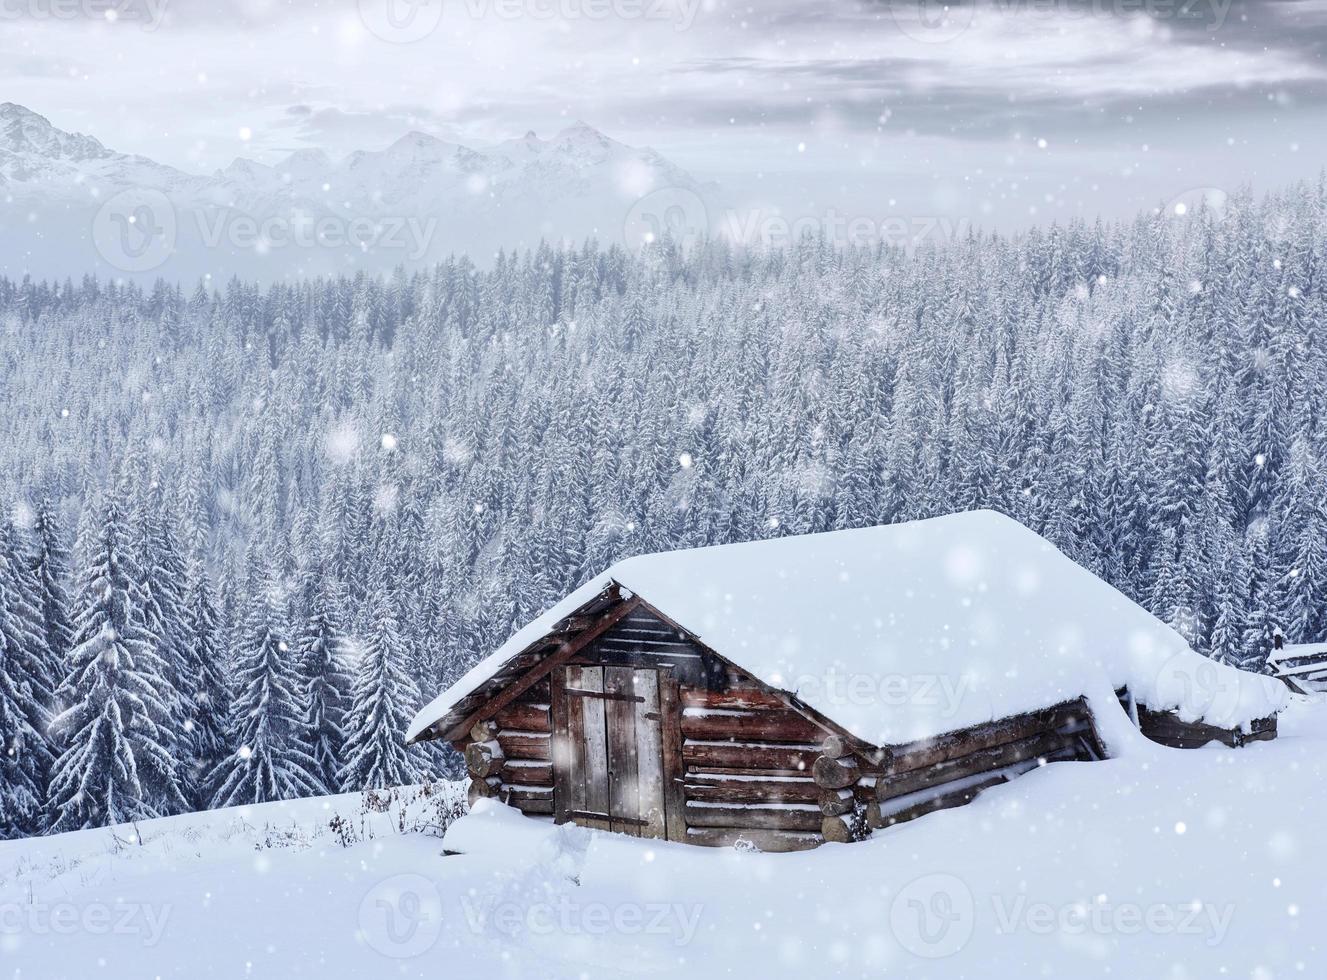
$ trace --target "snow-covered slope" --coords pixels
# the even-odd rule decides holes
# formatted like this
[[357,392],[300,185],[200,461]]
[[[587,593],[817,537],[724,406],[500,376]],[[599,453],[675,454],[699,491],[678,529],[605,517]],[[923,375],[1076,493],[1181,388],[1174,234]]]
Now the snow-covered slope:
[[1016,521],[991,511],[975,511],[924,521],[634,557],[617,564],[544,613],[420,712],[407,735],[413,739],[499,667],[614,580],[658,608],[712,648],[775,687],[787,690],[873,744],[902,744],[1087,694],[1101,723],[1119,712],[1113,691],[1127,685],[1138,698],[1157,710],[1176,708],[1184,719],[1233,728],[1277,711],[1287,700],[1286,688],[1276,680],[1221,666],[1191,651],[1180,635]]
[[1327,867],[1318,844],[1327,800],[1327,702],[1303,700],[1287,712],[1282,738],[1237,750],[1144,748],[1135,756],[1094,763],[1055,763],[984,793],[972,804],[876,833],[870,841],[787,855],[640,840],[527,817],[486,801],[438,837],[397,829],[394,812],[383,817],[372,840],[343,842],[326,828],[331,813],[364,809],[355,798],[302,801],[155,821],[118,832],[100,831],[0,845],[0,962],[5,980],[159,977],[163,980],[362,980],[376,977],[616,980],[624,978],[809,977],[1013,980],[1033,976],[1188,980],[1325,976],[1327,961],[1319,925],[1327,916]]
[[[579,242],[591,236],[609,244],[633,235],[640,200],[664,190],[698,199],[705,190],[687,174],[651,150],[624,146],[580,121],[545,140],[532,133],[488,148],[470,148],[413,131],[383,150],[355,152],[338,161],[317,150],[300,150],[273,166],[242,159],[209,176],[191,174],[142,158],[112,151],[91,137],[61,131],[40,115],[10,102],[0,105],[0,228],[4,233],[0,269],[8,274],[79,275],[88,271],[185,279],[209,272],[215,277],[238,273],[269,279],[287,275],[415,266],[457,251],[484,258],[498,248],[532,247],[541,240]],[[162,234],[159,243],[144,237],[143,228]]]

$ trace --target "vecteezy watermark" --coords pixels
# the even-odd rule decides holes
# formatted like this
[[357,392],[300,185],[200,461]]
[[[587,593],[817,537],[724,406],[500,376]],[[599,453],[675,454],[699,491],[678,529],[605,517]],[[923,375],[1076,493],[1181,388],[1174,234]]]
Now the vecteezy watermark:
[[[672,23],[677,31],[687,30],[692,26],[704,0],[445,0],[448,11],[457,16],[473,20],[488,19],[511,21],[522,19],[553,21],[655,21]],[[427,37],[441,25],[444,9],[444,0],[357,0],[361,21],[372,34],[390,43],[411,43]]]
[[381,955],[394,959],[406,959],[423,955],[437,943],[443,926],[443,900],[437,885],[431,880],[419,874],[401,874],[384,880],[375,885],[362,899],[358,913],[358,938]]
[[1159,936],[1173,935],[1199,938],[1208,946],[1220,945],[1227,934],[1234,912],[1234,905],[1229,903],[1219,906],[1201,902],[1114,903],[1102,895],[1090,901],[1057,904],[1029,901],[1027,896],[1020,895],[1011,899],[1007,896],[993,896],[992,903],[997,933],[1008,935],[1022,930],[1034,935],[1135,935],[1144,933]]
[[71,936],[79,934],[97,936],[126,936],[140,938],[145,947],[154,948],[162,938],[172,911],[170,904],[114,903],[31,902],[27,904],[9,903],[0,905],[0,935]]
[[668,240],[687,250],[709,234],[709,211],[701,195],[687,188],[670,186],[655,190],[638,199],[627,212],[623,228],[623,239],[626,247],[638,251],[646,246]]
[[146,272],[161,266],[176,249],[177,221],[174,207],[164,193],[151,189],[129,189],[113,195],[102,204],[93,220],[93,240],[98,253],[112,266],[126,272]]
[[135,24],[148,31],[154,31],[161,25],[169,0],[0,0],[0,20],[17,20],[22,19],[58,21],[97,19],[114,22]]
[[915,40],[925,43],[942,43],[954,40],[966,31],[972,24],[976,11],[976,3],[963,0],[882,0],[892,20],[902,33]]
[[[813,703],[839,706],[922,707],[935,709],[935,715],[946,718],[955,715],[971,686],[971,678],[940,673],[876,673],[831,670],[820,674],[802,674],[791,678],[789,689],[794,691],[802,698]],[[779,686],[785,686],[782,678],[777,681]]]
[[212,213],[196,212],[201,243],[210,249],[228,245],[237,250],[251,250],[260,255],[287,248],[324,249],[352,248],[363,253],[394,250],[402,252],[413,261],[426,255],[439,225],[437,216],[423,219],[412,216],[366,216],[314,215],[303,212],[257,218],[239,211],[223,210]]
[[953,955],[966,946],[972,936],[975,924],[975,902],[971,891],[961,879],[949,874],[929,874],[914,880],[900,890],[891,904],[890,923],[894,937],[902,947],[920,958],[937,959]]
[[[1056,902],[1034,901],[1027,894],[990,896],[990,922],[997,936],[1024,932],[1037,936],[1060,935],[1128,936],[1142,934],[1195,938],[1212,947],[1225,940],[1235,911],[1232,903],[1218,905],[1199,901],[1177,902],[1113,902],[1105,894],[1086,901]],[[979,906],[966,882],[951,874],[927,874],[908,883],[894,896],[890,911],[890,928],[898,944],[919,958],[934,959],[955,955],[969,943],[976,930]]]
[[886,247],[914,249],[928,243],[939,244],[956,241],[971,230],[969,219],[934,215],[845,215],[832,208],[823,213],[790,216],[758,209],[725,211],[720,219],[717,234],[735,243],[770,248],[785,248],[805,238],[819,239],[839,247],[862,248]]
[[1157,702],[1164,705],[1182,704],[1206,717],[1229,717],[1238,714],[1240,705],[1251,701],[1263,703],[1281,689],[1279,680],[1273,677],[1239,670],[1190,652],[1181,652],[1168,659],[1157,675],[1155,689]]
[[665,938],[676,946],[688,945],[694,937],[703,911],[702,905],[659,902],[633,903],[578,902],[564,895],[553,900],[530,902],[504,900],[493,903],[463,898],[462,903],[469,928],[476,933],[493,930],[510,939],[522,937],[555,935],[572,936],[640,935]]
[[285,249],[346,249],[361,252],[398,252],[413,262],[426,256],[439,226],[438,217],[314,214],[298,210],[287,214],[255,217],[235,209],[211,209],[186,212],[191,221],[181,222],[181,216],[164,193],[151,189],[129,189],[110,197],[99,209],[93,221],[93,242],[100,256],[112,266],[124,272],[143,273],[161,267],[175,252],[184,226],[192,225],[197,241],[207,249],[223,248],[262,255]]
[[1196,216],[1204,212],[1217,221],[1223,220],[1227,211],[1229,196],[1223,189],[1212,187],[1194,187],[1174,195],[1160,207],[1160,212],[1163,217],[1183,218]]

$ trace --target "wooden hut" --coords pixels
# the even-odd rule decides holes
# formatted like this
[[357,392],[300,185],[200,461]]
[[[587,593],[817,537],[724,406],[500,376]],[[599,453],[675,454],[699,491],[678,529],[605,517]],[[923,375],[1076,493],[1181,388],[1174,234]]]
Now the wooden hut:
[[[1116,688],[1147,689],[1182,657],[1202,662],[1173,632],[1012,520],[985,511],[921,522],[639,557],[620,563],[549,610],[442,694],[412,724],[407,740],[446,739],[465,754],[472,800],[491,796],[531,814],[632,835],[716,846],[746,840],[765,850],[788,850],[857,839],[876,829],[971,800],[980,791],[1050,762],[1099,759],[1108,754],[1095,713],[1107,709],[1126,722]],[[1138,680],[1140,642],[1156,676]],[[1237,710],[1256,714],[1270,702],[1247,696]],[[1155,710],[1194,714],[1189,705],[1158,704]]]

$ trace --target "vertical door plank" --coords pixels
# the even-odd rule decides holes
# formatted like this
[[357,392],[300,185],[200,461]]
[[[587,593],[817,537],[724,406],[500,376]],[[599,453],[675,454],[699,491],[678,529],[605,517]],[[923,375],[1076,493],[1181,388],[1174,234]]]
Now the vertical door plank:
[[668,840],[685,842],[687,838],[685,818],[684,773],[682,757],[681,708],[680,688],[677,679],[672,674],[660,671],[659,676],[660,708],[663,746],[662,750],[666,832]]
[[[568,762],[568,811],[587,810],[587,734],[584,698],[576,696],[564,696],[568,719],[568,740],[567,744]],[[581,668],[571,667],[565,670],[566,688],[579,689],[582,685]]]
[[664,840],[666,835],[661,723],[659,689],[659,672],[652,669],[636,669],[634,673],[634,693],[644,701],[635,705],[636,752],[638,779],[639,817],[647,822],[639,830],[639,836]]
[[[609,791],[608,752],[605,702],[603,698],[583,697],[574,699],[582,702],[585,736],[585,756],[582,766],[585,784],[585,811],[608,814],[610,802]],[[584,691],[604,692],[604,669],[600,667],[581,667],[578,687]],[[609,820],[588,819],[583,822],[587,827],[610,830]]]
[[552,727],[550,751],[554,777],[554,823],[561,824],[568,821],[568,811],[584,807],[578,803],[572,789],[574,780],[579,774],[574,764],[576,754],[570,725],[568,699],[565,694],[567,674],[569,667],[552,670],[550,677],[550,700]]
[[624,699],[634,697],[634,671],[631,667],[611,666],[604,668],[604,692],[623,696],[604,702],[607,719],[610,812],[615,819],[611,823],[611,830],[633,836],[640,836],[640,826],[633,821],[639,818],[640,804],[637,780],[635,710],[636,702]]

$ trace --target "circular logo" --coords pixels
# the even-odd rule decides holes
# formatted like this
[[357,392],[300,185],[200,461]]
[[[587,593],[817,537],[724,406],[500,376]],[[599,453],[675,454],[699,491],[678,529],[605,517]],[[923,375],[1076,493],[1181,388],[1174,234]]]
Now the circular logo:
[[637,200],[627,214],[623,231],[624,241],[628,248],[638,250],[649,244],[663,240],[666,236],[685,249],[695,244],[707,233],[709,226],[708,209],[700,196],[691,190],[677,187],[665,187],[654,191]]
[[925,43],[944,43],[954,40],[968,29],[975,17],[975,3],[964,0],[887,0],[887,7],[891,17],[902,33],[915,40]]
[[444,0],[357,0],[361,20],[370,32],[381,39],[393,43],[409,43],[420,40],[432,33],[440,25]]
[[107,263],[125,272],[146,272],[161,266],[173,252],[176,244],[177,222],[174,208],[164,193],[151,189],[129,189],[116,194],[103,203],[93,219],[93,241],[98,252]]
[[1198,708],[1205,717],[1219,718],[1234,715],[1241,701],[1241,689],[1247,676],[1254,681],[1252,676],[1223,666],[1212,660],[1194,653],[1181,653],[1169,658],[1157,678],[1157,698],[1160,704],[1182,704]]
[[900,945],[916,956],[929,959],[937,959],[955,954],[967,944],[973,934],[975,915],[974,901],[971,891],[963,881],[953,875],[943,874],[929,874],[916,879],[903,888],[894,899],[890,911],[891,930]]
[[440,936],[443,921],[441,892],[433,881],[419,874],[401,874],[384,880],[373,887],[363,898],[358,913],[359,934],[368,946],[382,955],[394,959],[406,959],[420,956],[432,948]]
[[1226,216],[1229,197],[1223,189],[1212,187],[1199,187],[1189,189],[1173,196],[1162,207],[1162,214],[1167,217],[1183,219],[1205,212],[1218,222]]

